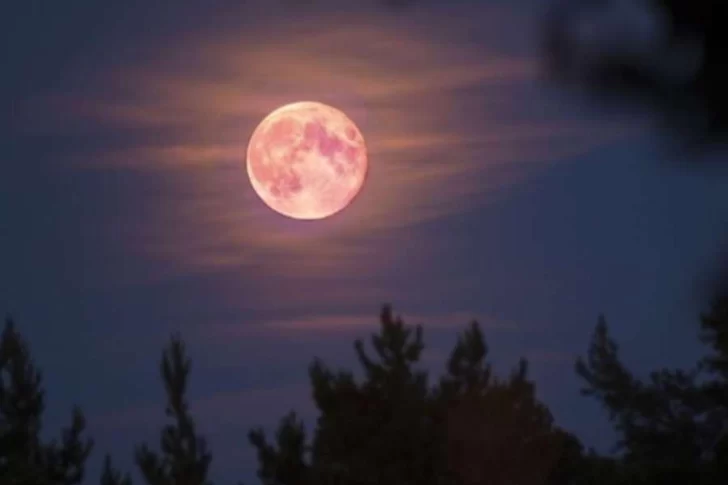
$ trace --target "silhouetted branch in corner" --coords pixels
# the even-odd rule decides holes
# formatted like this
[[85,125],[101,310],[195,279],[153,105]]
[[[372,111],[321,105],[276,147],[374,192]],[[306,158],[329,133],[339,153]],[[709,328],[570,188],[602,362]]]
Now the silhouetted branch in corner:
[[728,4],[721,0],[663,0],[651,1],[629,0],[553,0],[544,24],[544,45],[550,71],[562,79],[574,80],[603,95],[618,96],[628,103],[646,102],[654,108],[683,135],[698,135],[696,147],[703,150],[706,141],[728,141],[728,65],[725,61],[724,48],[728,43]]

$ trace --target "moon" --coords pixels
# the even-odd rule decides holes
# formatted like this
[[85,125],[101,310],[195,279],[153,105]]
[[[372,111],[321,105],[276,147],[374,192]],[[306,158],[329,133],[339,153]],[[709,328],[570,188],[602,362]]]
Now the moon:
[[359,129],[342,111],[321,103],[307,101],[289,104],[276,109],[264,118],[253,132],[247,150],[247,172],[255,192],[271,209],[290,218],[306,220],[321,219],[331,216],[348,206],[362,188],[368,168],[366,145]]

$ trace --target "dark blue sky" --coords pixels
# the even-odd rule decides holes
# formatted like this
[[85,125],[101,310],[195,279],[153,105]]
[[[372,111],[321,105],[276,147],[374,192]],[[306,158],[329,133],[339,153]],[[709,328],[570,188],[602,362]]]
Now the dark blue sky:
[[[547,85],[539,75],[536,2],[426,2],[395,12],[372,5],[346,9],[319,2],[155,2],[16,2],[2,14],[2,95],[0,185],[0,312],[12,313],[44,372],[48,394],[48,431],[55,434],[75,402],[83,407],[96,443],[88,482],[97,480],[100,457],[110,451],[118,463],[131,470],[133,446],[146,439],[156,445],[164,410],[157,361],[171,331],[180,330],[193,357],[192,407],[214,451],[213,477],[219,484],[252,479],[255,463],[245,435],[250,426],[271,426],[292,407],[310,420],[316,415],[308,396],[306,367],[315,355],[334,365],[354,366],[352,341],[376,330],[379,305],[388,302],[411,323],[423,323],[428,347],[424,364],[437,373],[458,332],[474,317],[483,324],[497,370],[507,371],[522,355],[530,359],[539,391],[561,424],[601,450],[611,445],[610,428],[596,404],[578,396],[579,384],[572,371],[574,356],[584,353],[598,314],[605,313],[629,365],[642,372],[659,365],[686,366],[698,356],[697,315],[704,304],[703,281],[718,257],[728,215],[723,176],[666,164],[654,123],[644,115],[600,109]],[[309,98],[329,103],[348,113],[360,127],[368,144],[371,170],[365,189],[348,209],[329,220],[308,224],[286,220],[264,207],[252,191],[245,172],[245,145],[257,122],[279,105]]]

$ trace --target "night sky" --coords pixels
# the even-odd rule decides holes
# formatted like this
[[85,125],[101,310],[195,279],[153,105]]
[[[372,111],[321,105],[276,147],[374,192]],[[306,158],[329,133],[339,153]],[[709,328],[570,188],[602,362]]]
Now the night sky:
[[[152,2],[24,1],[5,6],[0,17],[2,68],[0,79],[0,314],[12,314],[44,374],[47,397],[46,431],[55,437],[76,403],[83,408],[95,443],[87,481],[97,481],[102,455],[108,451],[122,468],[133,471],[133,446],[146,439],[155,448],[164,414],[158,360],[171,332],[180,330],[193,360],[191,387],[192,411],[213,450],[212,479],[218,483],[254,482],[255,459],[245,433],[253,426],[271,427],[292,408],[311,423],[316,414],[309,397],[307,366],[316,355],[332,366],[356,366],[352,342],[377,330],[380,306],[389,301],[408,323],[423,323],[427,347],[423,364],[438,373],[459,332],[475,317],[483,326],[497,370],[507,372],[522,355],[530,360],[539,392],[560,424],[597,449],[607,451],[614,442],[610,427],[598,405],[580,396],[573,358],[585,352],[598,315],[604,312],[628,365],[640,372],[662,365],[690,365],[702,350],[697,339],[697,314],[705,307],[704,288],[718,256],[728,214],[723,178],[666,162],[657,122],[645,114],[586,103],[580,93],[548,83],[541,74],[538,28],[541,1],[418,1],[405,8],[387,8],[376,2],[288,1]],[[368,145],[370,170],[363,190],[347,209],[329,219],[311,222],[288,220],[266,207],[253,191],[245,170],[245,152],[251,132],[265,115],[281,105],[300,100],[317,100],[344,110],[359,126]]]

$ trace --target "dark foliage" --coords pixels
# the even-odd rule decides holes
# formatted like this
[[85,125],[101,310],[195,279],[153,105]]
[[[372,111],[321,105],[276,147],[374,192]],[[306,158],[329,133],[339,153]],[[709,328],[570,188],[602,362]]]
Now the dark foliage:
[[619,446],[624,453],[621,469],[624,479],[630,483],[651,484],[685,483],[696,484],[711,484],[728,483],[728,381],[727,377],[728,347],[725,340],[728,333],[728,300],[718,297],[707,315],[702,318],[703,337],[714,351],[690,370],[663,370],[652,372],[647,381],[639,380],[619,362],[618,347],[609,336],[605,320],[600,318],[586,358],[577,360],[576,370],[586,383],[583,393],[595,397],[604,405],[620,436]]
[[42,442],[40,435],[45,404],[41,373],[36,368],[30,356],[28,347],[16,330],[12,321],[8,318],[0,340],[0,483],[11,485],[73,485],[81,483],[84,477],[85,464],[92,447],[92,441],[84,438],[85,420],[80,410],[74,408],[70,426],[63,430],[60,441]]
[[[584,85],[603,95],[618,96],[629,103],[646,102],[651,105],[684,135],[697,135],[695,147],[704,146],[706,141],[726,141],[728,137],[728,65],[725,61],[724,46],[728,44],[728,4],[721,0],[677,0],[633,1],[631,10],[623,7],[629,3],[621,0],[552,0],[552,8],[546,18],[544,44],[550,71],[562,78],[578,80]],[[666,33],[649,52],[645,52],[645,45],[624,45],[629,42],[639,44],[644,36],[637,35],[633,40],[624,37],[624,25],[641,21],[644,26],[636,30],[647,31],[643,24],[646,15]],[[591,16],[591,28],[597,36],[602,29],[593,25],[603,25],[615,15],[621,15],[613,23],[614,32],[602,42],[604,48],[588,50],[586,41],[574,34],[583,15]]]
[[[368,485],[389,483],[427,485],[650,485],[675,484],[716,485],[728,483],[728,296],[718,297],[701,320],[701,336],[710,350],[691,370],[658,370],[645,379],[636,378],[619,360],[618,347],[609,335],[605,319],[600,317],[586,357],[577,360],[576,371],[586,384],[582,392],[601,401],[618,431],[620,456],[606,457],[584,449],[575,437],[555,425],[547,407],[537,398],[534,385],[528,378],[528,363],[522,359],[507,377],[497,377],[487,359],[488,347],[478,324],[473,322],[460,336],[449,357],[442,378],[430,385],[427,373],[417,368],[424,348],[422,327],[409,327],[385,305],[380,316],[380,331],[371,337],[371,351],[359,340],[353,345],[363,372],[362,380],[347,371],[333,371],[316,358],[309,369],[313,397],[320,413],[310,437],[294,411],[283,418],[270,444],[261,428],[250,431],[249,440],[258,453],[258,475],[264,485],[311,485],[315,484]],[[12,322],[7,322],[0,344],[0,483],[15,485],[80,484],[92,443],[81,438],[85,421],[78,410],[60,442],[42,443],[39,437],[43,407],[41,378]],[[174,335],[162,358],[161,369],[167,395],[167,414],[173,421],[162,429],[161,452],[152,452],[145,444],[136,449],[136,460],[146,483],[153,485],[210,485],[207,476],[211,456],[189,413],[185,396],[191,364],[180,337]],[[131,478],[118,472],[107,455],[100,481],[101,485],[131,485]]]
[[132,483],[129,474],[123,475],[113,467],[111,458],[108,454],[104,459],[104,464],[100,481],[100,485],[131,485]]
[[137,448],[135,457],[144,479],[150,485],[208,485],[207,476],[211,458],[205,439],[198,435],[194,421],[190,415],[186,398],[187,385],[191,364],[185,352],[185,347],[179,336],[173,336],[168,347],[163,353],[161,364],[161,371],[167,397],[165,413],[173,422],[165,426],[161,434],[160,453],[154,452],[145,444]]
[[309,447],[302,426],[291,413],[279,426],[275,445],[267,443],[261,430],[252,431],[249,439],[259,452],[259,476],[265,485],[280,485],[310,483],[372,484],[388,483],[425,485],[430,484],[565,484],[580,470],[581,446],[574,437],[554,426],[549,410],[536,398],[533,383],[527,379],[527,363],[523,360],[506,380],[494,376],[486,359],[488,347],[476,322],[461,337],[449,359],[446,375],[434,386],[428,386],[428,374],[415,368],[424,349],[422,327],[408,327],[385,306],[380,317],[380,332],[371,338],[374,355],[368,354],[362,341],[355,342],[355,352],[364,371],[364,380],[358,383],[351,372],[330,370],[318,359],[309,367],[313,396],[320,413]]
[[304,459],[308,451],[305,433],[302,423],[298,420],[295,413],[291,413],[282,419],[276,434],[276,446],[271,445],[266,442],[263,431],[259,429],[253,430],[249,433],[249,440],[257,450],[259,465],[259,476],[263,484],[277,484],[298,483],[302,484],[313,483],[312,477],[309,468]]

